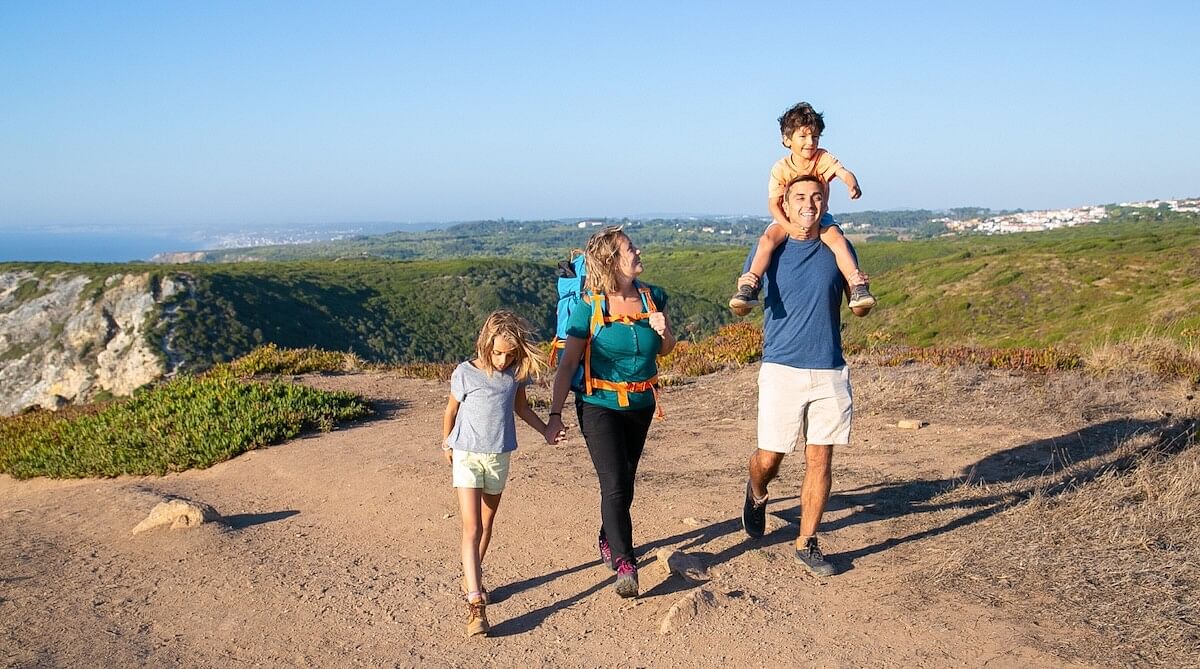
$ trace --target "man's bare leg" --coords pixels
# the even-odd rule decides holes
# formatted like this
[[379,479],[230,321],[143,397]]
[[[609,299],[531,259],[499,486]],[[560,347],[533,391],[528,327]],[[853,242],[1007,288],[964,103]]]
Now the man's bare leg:
[[750,459],[749,468],[749,475],[752,493],[757,500],[767,497],[767,485],[777,476],[784,454],[759,449],[755,449]]
[[809,537],[815,536],[829,497],[831,488],[831,465],[833,450],[832,445],[819,445],[809,444],[805,448],[806,464],[801,496],[802,512],[800,526],[800,534],[796,542],[797,548],[801,548]]

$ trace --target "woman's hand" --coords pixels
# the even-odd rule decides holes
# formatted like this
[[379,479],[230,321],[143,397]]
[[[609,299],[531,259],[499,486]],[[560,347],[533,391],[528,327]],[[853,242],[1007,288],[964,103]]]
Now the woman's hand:
[[547,444],[552,445],[558,444],[565,439],[566,433],[566,429],[559,414],[549,416],[545,431],[543,435]]
[[661,337],[666,336],[667,326],[666,317],[664,313],[660,312],[654,312],[649,314],[649,326]]
[[443,458],[446,462],[447,465],[453,465],[453,450],[448,448],[443,445],[442,452]]

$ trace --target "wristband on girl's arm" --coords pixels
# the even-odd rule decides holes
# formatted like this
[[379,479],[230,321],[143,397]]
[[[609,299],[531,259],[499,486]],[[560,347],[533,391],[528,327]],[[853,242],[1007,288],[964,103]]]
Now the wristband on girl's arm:
[[562,413],[560,412],[550,412],[547,417],[559,416],[560,418],[562,417]]

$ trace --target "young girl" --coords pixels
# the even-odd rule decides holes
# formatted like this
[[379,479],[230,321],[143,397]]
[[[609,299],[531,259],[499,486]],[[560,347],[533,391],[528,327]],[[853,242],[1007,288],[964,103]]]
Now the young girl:
[[451,392],[443,419],[443,455],[452,469],[453,486],[457,489],[462,526],[461,551],[466,597],[469,609],[467,636],[485,635],[490,631],[485,611],[488,596],[482,584],[481,564],[488,548],[495,516],[507,478],[511,453],[517,446],[514,413],[540,433],[546,433],[546,425],[528,405],[525,386],[531,378],[545,369],[546,363],[541,353],[529,341],[532,330],[526,321],[513,312],[501,310],[488,315],[476,343],[476,359],[460,364],[451,375]]

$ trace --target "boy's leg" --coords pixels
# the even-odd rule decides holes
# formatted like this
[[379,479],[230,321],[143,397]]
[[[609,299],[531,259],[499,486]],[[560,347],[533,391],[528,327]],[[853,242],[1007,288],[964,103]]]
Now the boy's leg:
[[478,488],[457,488],[460,514],[462,521],[461,548],[461,556],[468,594],[480,592],[481,577],[480,564],[480,541],[482,533],[481,508],[482,490]]
[[839,270],[851,288],[851,293],[849,306],[853,308],[874,306],[877,300],[871,295],[869,288],[845,237],[837,227],[829,226],[821,229],[821,240],[834,254]]
[[758,282],[754,284],[744,283],[739,276],[738,289],[729,303],[730,308],[739,316],[744,315],[753,307],[758,304],[758,291],[761,285],[761,278],[765,273],[769,265],[771,256],[774,251],[787,235],[786,230],[779,224],[772,222],[760,237],[748,271],[758,277]]

